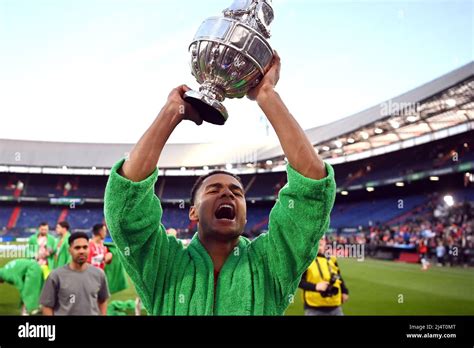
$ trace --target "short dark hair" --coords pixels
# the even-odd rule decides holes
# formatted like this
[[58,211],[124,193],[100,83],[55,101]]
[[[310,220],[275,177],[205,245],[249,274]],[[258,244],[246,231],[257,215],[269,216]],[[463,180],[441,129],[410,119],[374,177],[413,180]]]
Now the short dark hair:
[[44,222],[44,221],[40,223],[39,226],[39,227],[44,226],[48,226],[49,229],[49,226],[48,222]]
[[105,226],[103,223],[98,223],[100,224],[95,224],[92,229],[92,231],[93,235],[97,235],[99,234],[101,229]]
[[231,176],[238,180],[241,185],[243,186],[242,180],[239,176],[229,172],[222,170],[216,170],[201,176],[196,180],[191,190],[191,196],[190,201],[193,206],[195,202],[195,196],[197,192],[201,186],[204,180],[211,176],[218,174],[222,174]]
[[85,238],[83,239],[89,240],[89,238],[87,234],[83,232],[76,232],[71,234],[68,240],[70,247],[76,239]]
[[57,224],[61,226],[61,227],[66,228],[69,232],[70,228],[70,224],[66,221],[62,221]]

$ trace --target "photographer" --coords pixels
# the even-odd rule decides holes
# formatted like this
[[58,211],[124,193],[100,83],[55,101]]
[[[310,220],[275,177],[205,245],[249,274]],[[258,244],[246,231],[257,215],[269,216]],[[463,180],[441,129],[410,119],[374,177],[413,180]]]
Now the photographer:
[[304,301],[305,315],[314,316],[340,316],[344,315],[342,310],[341,305],[348,300],[349,296],[348,290],[341,276],[340,270],[335,256],[327,257],[325,254],[326,241],[323,237],[319,243],[318,254],[302,277],[299,287],[305,291],[303,295]]

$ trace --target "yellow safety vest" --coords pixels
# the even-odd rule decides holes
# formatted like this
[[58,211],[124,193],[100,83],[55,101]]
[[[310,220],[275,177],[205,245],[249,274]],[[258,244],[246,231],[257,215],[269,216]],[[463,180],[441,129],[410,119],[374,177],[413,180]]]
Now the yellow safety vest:
[[[306,273],[306,281],[316,284],[322,281],[329,281],[331,277],[331,273],[337,274],[339,271],[336,261],[336,257],[332,256],[328,259],[318,255],[316,259],[311,263]],[[322,297],[320,293],[315,291],[309,291],[305,290],[303,294],[304,299],[307,305],[314,307],[329,307],[340,306],[342,303],[341,280],[337,279],[334,285],[338,290],[336,295],[329,297]]]

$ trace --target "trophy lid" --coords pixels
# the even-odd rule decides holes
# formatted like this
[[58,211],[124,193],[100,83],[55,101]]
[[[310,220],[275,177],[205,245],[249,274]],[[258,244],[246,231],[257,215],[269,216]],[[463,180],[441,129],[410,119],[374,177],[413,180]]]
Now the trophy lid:
[[270,25],[274,18],[274,12],[271,4],[271,0],[234,0],[232,4],[223,11],[224,16],[238,20],[250,26],[262,34],[266,38],[270,38]]
[[252,4],[253,0],[234,0],[232,4],[227,9],[232,11],[245,10]]

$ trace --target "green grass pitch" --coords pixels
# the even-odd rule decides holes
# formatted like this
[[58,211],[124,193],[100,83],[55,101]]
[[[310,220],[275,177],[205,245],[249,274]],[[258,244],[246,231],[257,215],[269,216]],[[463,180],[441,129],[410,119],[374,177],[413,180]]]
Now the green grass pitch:
[[[454,268],[432,266],[428,271],[420,271],[420,265],[369,259],[360,262],[354,259],[347,259],[339,258],[338,263],[341,268],[341,274],[349,290],[349,301],[343,305],[343,311],[347,315],[474,315],[474,269]],[[302,315],[302,294],[299,289],[294,302],[287,310],[287,315]]]
[[[428,271],[422,272],[419,265],[367,259],[360,262],[353,259],[339,259],[338,262],[341,268],[341,273],[350,291],[350,300],[343,306],[343,310],[346,315],[474,315],[474,269],[438,267],[432,266]],[[20,315],[18,292],[13,286],[6,284],[0,284],[0,315]],[[302,293],[298,290],[293,302],[287,310],[286,315],[303,315]],[[134,300],[136,296],[133,286],[112,296],[111,300]],[[0,258],[0,268],[11,259]]]

